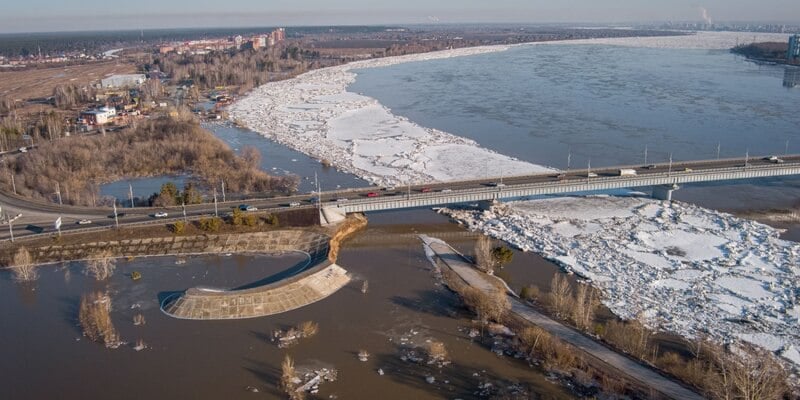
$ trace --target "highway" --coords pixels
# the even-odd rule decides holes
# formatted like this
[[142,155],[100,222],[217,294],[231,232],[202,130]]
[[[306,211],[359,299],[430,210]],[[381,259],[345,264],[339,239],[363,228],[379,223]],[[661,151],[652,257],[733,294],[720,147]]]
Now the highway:
[[[476,198],[486,198],[486,193],[492,193],[491,198],[519,197],[522,189],[536,188],[544,193],[565,193],[581,191],[580,187],[590,188],[593,182],[606,182],[612,186],[630,183],[632,187],[646,186],[647,177],[656,177],[662,180],[666,177],[677,182],[712,181],[716,175],[725,176],[739,175],[743,172],[758,172],[759,177],[787,175],[795,174],[794,169],[800,170],[800,155],[790,155],[774,160],[763,157],[709,160],[598,168],[590,171],[580,169],[521,176],[489,177],[481,179],[390,188],[367,188],[326,191],[319,196],[321,205],[316,204],[316,194],[310,193],[288,196],[221,202],[217,203],[217,213],[221,216],[231,212],[234,207],[245,204],[258,208],[258,212],[271,212],[295,208],[328,207],[344,209],[348,212],[409,207],[411,203],[391,205],[401,199],[416,200],[419,206],[456,203],[459,195],[475,194]],[[53,222],[61,215],[63,223],[61,231],[104,229],[115,225],[112,208],[99,208],[67,206],[28,199],[0,191],[0,205],[4,214],[12,217],[22,213],[22,218],[14,222],[15,236],[54,232]],[[119,225],[136,225],[168,222],[183,219],[183,208],[179,206],[166,208],[121,208],[119,210]],[[186,206],[186,218],[193,219],[216,214],[213,202]],[[635,170],[635,176],[620,176],[620,170]],[[76,222],[83,219],[92,220],[91,224],[81,226]],[[0,237],[8,238],[9,230],[0,228]],[[167,218],[154,218],[157,212],[168,212]]]

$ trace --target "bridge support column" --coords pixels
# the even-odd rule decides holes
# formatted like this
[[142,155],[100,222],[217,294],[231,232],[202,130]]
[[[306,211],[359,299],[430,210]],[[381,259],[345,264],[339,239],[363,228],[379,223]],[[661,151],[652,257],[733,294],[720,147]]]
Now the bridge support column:
[[653,186],[652,193],[652,197],[656,199],[668,201],[672,201],[672,196],[674,191],[681,188],[676,184],[672,184],[670,185],[663,185]]
[[479,201],[478,204],[479,209],[485,211],[490,210],[493,206],[499,204],[498,200],[494,199],[490,200],[487,200]]
[[346,212],[340,208],[334,207],[323,207],[320,211],[320,226],[326,226],[338,224],[346,219]]

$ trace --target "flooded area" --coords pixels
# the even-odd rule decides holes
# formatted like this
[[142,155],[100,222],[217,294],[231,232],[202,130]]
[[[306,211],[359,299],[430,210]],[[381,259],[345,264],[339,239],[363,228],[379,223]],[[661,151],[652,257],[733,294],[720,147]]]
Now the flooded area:
[[100,185],[100,195],[103,197],[112,197],[116,199],[118,204],[124,207],[130,207],[131,192],[133,192],[134,199],[146,199],[155,193],[159,193],[163,184],[171,182],[181,191],[185,184],[190,181],[188,176],[177,176],[163,176],[140,178],[133,178]]
[[[5,354],[0,373],[9,384],[0,385],[0,398],[19,399],[60,398],[67,399],[90,398],[282,398],[275,385],[280,375],[280,364],[286,353],[293,357],[298,368],[337,368],[338,381],[323,384],[315,398],[378,398],[395,399],[476,398],[488,382],[495,388],[516,385],[543,398],[564,399],[575,397],[522,360],[498,356],[469,337],[470,317],[454,294],[437,284],[419,241],[412,238],[413,230],[442,235],[455,245],[470,249],[475,236],[431,211],[398,212],[372,215],[370,227],[347,242],[338,262],[355,276],[352,283],[327,299],[307,307],[276,316],[236,321],[183,321],[166,316],[158,309],[158,299],[177,290],[200,285],[221,288],[237,287],[277,273],[301,261],[302,256],[290,254],[283,257],[233,255],[190,258],[176,266],[174,257],[122,260],[109,283],[97,283],[83,274],[80,262],[64,267],[54,265],[41,267],[39,280],[31,285],[15,284],[7,271],[0,272],[0,320],[9,321],[0,332]],[[79,296],[93,290],[108,290],[113,300],[112,318],[123,339],[130,344],[111,350],[82,338],[77,322]],[[453,364],[441,367],[404,361],[400,357],[429,340],[443,341]],[[270,341],[273,332],[310,320],[319,323],[319,334],[285,350]],[[137,353],[131,345],[141,338],[149,347]],[[141,312],[147,324],[134,327],[133,317]],[[362,348],[371,354],[367,362],[359,361],[357,354]],[[140,271],[143,277],[134,283],[128,276],[133,271]],[[361,290],[363,280],[369,280],[369,290],[365,295]],[[552,264],[542,264],[543,271],[556,271]]]

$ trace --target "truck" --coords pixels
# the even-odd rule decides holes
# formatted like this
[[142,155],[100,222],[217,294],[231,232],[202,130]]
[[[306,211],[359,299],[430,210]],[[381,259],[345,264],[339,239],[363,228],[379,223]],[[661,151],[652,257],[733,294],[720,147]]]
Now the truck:
[[637,175],[637,171],[634,169],[620,169],[618,172],[619,176],[633,176]]

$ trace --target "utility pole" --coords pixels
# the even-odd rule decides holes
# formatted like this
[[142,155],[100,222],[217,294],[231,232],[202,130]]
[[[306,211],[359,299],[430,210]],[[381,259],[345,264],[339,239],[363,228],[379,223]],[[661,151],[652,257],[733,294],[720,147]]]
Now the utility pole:
[[789,140],[787,139],[785,143],[785,148],[784,155],[786,156],[790,153],[788,152],[789,146]]
[[114,217],[115,221],[115,225],[116,229],[119,229],[118,215],[117,210],[116,203],[116,199],[114,199],[113,206]]
[[221,180],[222,194],[223,198],[223,202],[226,202],[226,197],[225,184],[224,180]]
[[17,193],[15,183],[14,173],[12,171],[11,174],[11,180],[13,192],[16,196]]
[[721,144],[721,143],[722,142],[718,142],[717,151],[717,160],[721,159],[720,158]]
[[647,165],[648,151],[648,147],[646,144],[644,151],[644,165]]
[[218,217],[218,211],[217,198],[217,194],[216,189],[214,186],[213,194],[214,204],[215,216]]
[[187,221],[188,223],[187,217],[185,204],[185,200],[183,201],[182,202],[182,210],[185,224]]
[[668,172],[668,176],[671,175],[673,161],[673,157],[672,152],[670,152],[669,159],[669,165]]
[[590,158],[587,162],[587,183],[588,185],[589,181],[591,174],[591,161]]
[[571,162],[571,148],[569,148],[568,151],[567,163],[567,167],[566,170],[568,171],[570,170]]
[[746,151],[745,158],[745,162],[744,167],[746,167],[748,166],[749,158],[749,147]]
[[133,191],[132,188],[132,184],[129,183],[129,192],[131,207],[132,209],[135,208],[134,201]]
[[59,205],[63,206],[62,200],[59,183],[57,181],[56,183],[56,193],[59,201]]
[[13,227],[13,223],[16,218],[10,219],[7,212],[6,214],[6,219],[9,225],[9,227],[10,239],[12,243],[14,242]]

